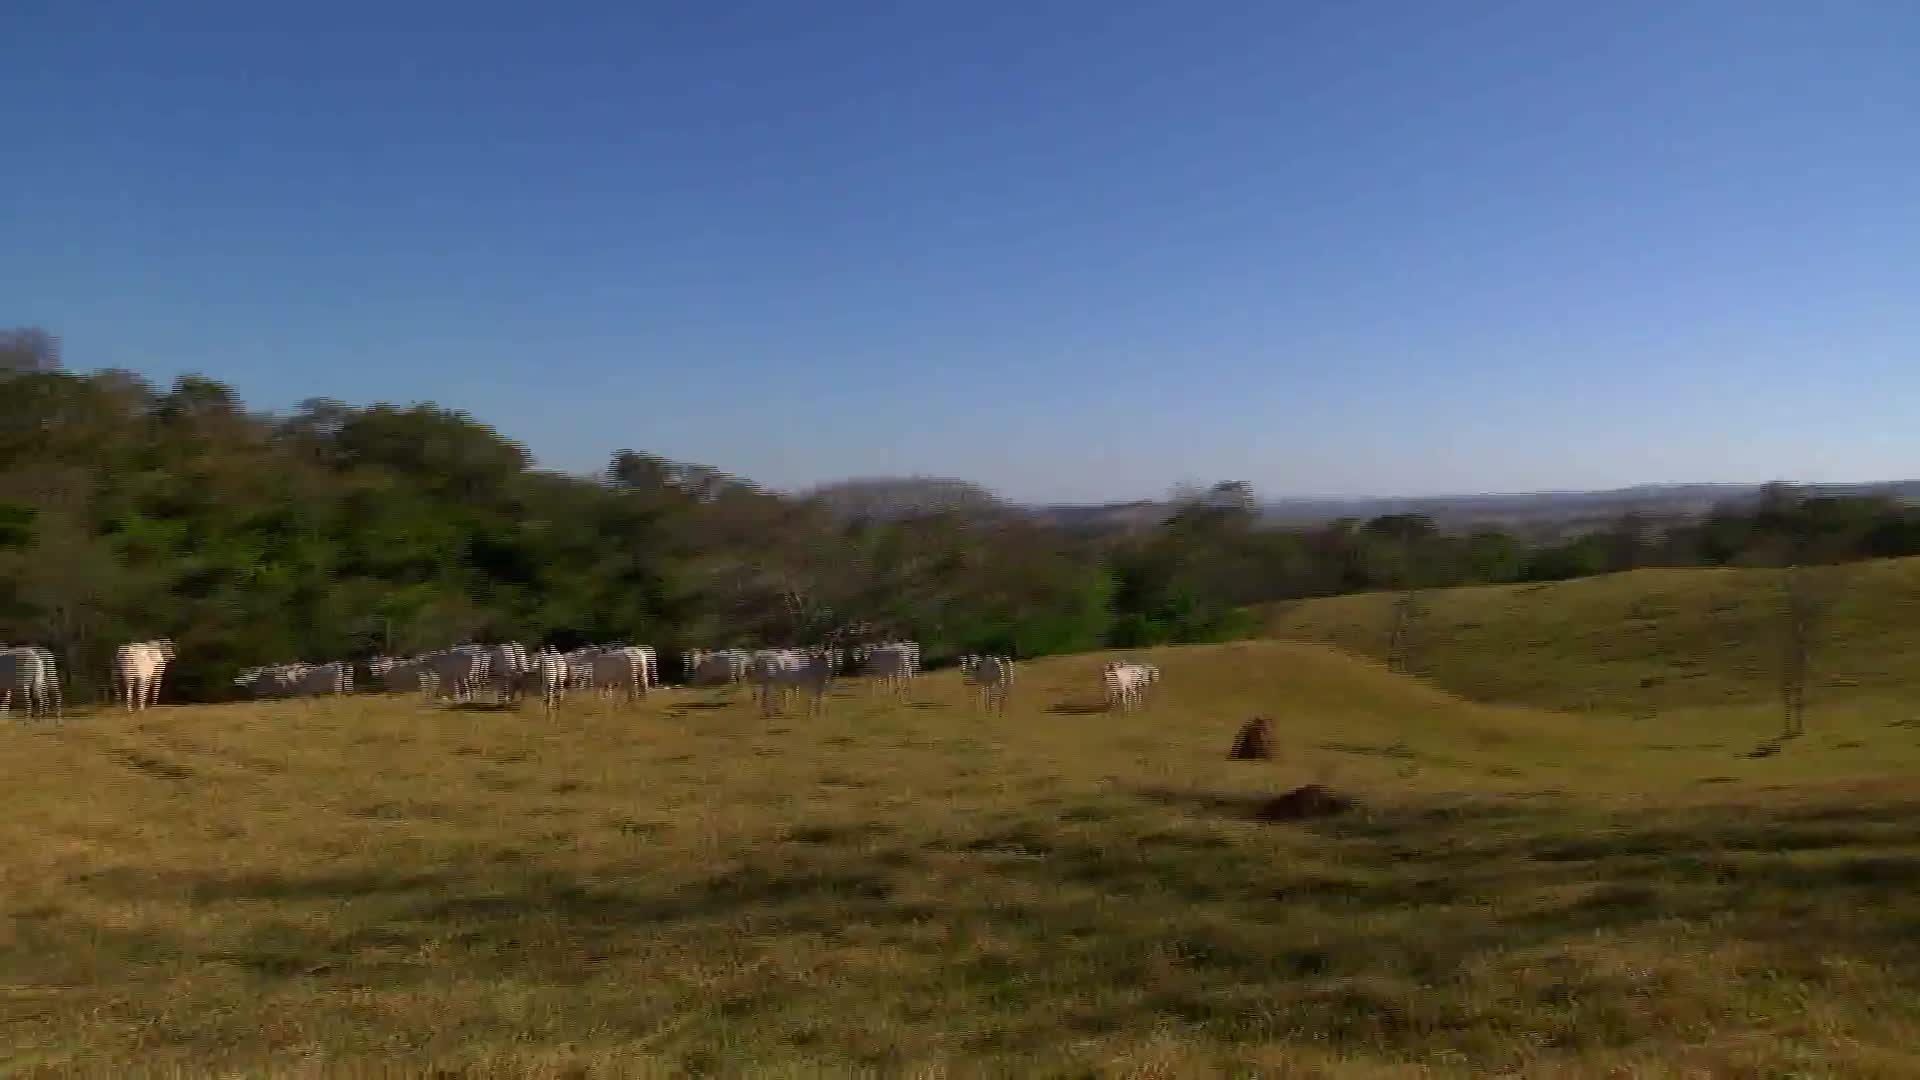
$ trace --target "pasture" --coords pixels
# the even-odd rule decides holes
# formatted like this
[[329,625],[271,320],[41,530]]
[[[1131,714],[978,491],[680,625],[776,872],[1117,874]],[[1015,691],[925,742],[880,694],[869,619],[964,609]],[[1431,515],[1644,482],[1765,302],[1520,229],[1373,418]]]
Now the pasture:
[[[1411,670],[1473,700],[1630,715],[1757,706],[1776,708],[1785,643],[1783,572],[1777,569],[1691,568],[1643,570],[1560,582],[1468,587],[1422,591],[1407,635]],[[1920,557],[1815,567],[1805,572],[1821,608],[1813,640],[1811,698],[1846,710],[1868,700],[1883,708],[1920,700]],[[1273,636],[1332,644],[1358,654],[1386,660],[1397,593],[1364,593],[1268,605],[1264,621]]]
[[[746,692],[665,691],[635,709],[573,704],[559,717],[372,697],[110,713],[0,731],[0,771],[10,811],[0,823],[0,1068],[326,1074],[437,1067],[455,1075],[809,1074],[1320,1075],[1913,1075],[1920,1053],[1920,723],[1873,695],[1816,717],[1810,734],[1770,757],[1749,756],[1775,722],[1748,704],[1641,718],[1473,703],[1326,646],[1271,641],[1145,651],[1165,681],[1142,712],[1099,712],[1100,654],[1024,664],[1007,713],[982,715],[952,671],[920,678],[910,705],[844,684],[824,717],[761,717]],[[1356,813],[1300,823],[1258,820],[1260,798],[1312,781],[1355,796]],[[1276,762],[1227,762],[1233,731],[1255,713],[1275,718]]]

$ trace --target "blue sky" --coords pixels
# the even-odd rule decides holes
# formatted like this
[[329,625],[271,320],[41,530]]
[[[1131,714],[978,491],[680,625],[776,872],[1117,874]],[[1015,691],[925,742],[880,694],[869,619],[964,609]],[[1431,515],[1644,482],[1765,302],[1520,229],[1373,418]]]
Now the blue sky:
[[193,370],[233,383],[254,406],[282,410],[307,397],[449,404],[493,423],[553,468],[590,471],[621,446],[697,460],[783,488],[849,475],[919,473],[967,477],[1019,498],[1081,500],[1160,495],[1176,482],[1250,479],[1263,494],[1467,492],[1698,481],[1876,479],[1920,474],[1920,5],[1909,3],[860,3],[141,5],[62,0],[0,9],[0,324],[39,323],[63,337],[70,365],[130,367],[162,383]]

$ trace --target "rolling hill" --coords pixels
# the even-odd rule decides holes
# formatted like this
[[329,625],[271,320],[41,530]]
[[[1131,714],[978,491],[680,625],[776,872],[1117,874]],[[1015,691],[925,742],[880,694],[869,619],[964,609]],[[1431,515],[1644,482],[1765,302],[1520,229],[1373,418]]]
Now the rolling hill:
[[[1627,714],[1648,714],[1680,708],[1768,706],[1776,700],[1786,648],[1784,572],[1775,569],[1648,569],[1566,582],[1433,590],[1418,594],[1418,613],[1408,623],[1409,668],[1454,692],[1476,700]],[[1816,621],[1810,691],[1816,702],[1910,701],[1920,694],[1920,558],[1821,566],[1805,572],[1822,610]],[[1322,642],[1385,660],[1399,594],[1373,593],[1294,602],[1265,608],[1266,627],[1276,636]]]

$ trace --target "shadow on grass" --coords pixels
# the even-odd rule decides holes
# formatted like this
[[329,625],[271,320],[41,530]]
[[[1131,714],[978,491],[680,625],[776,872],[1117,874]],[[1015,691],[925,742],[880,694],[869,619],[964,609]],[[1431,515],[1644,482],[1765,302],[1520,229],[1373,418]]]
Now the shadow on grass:
[[270,873],[225,875],[184,872],[148,872],[121,868],[76,875],[71,881],[93,893],[124,900],[181,899],[202,903],[238,900],[259,901],[343,901],[399,893],[417,892],[449,886],[459,879],[444,873],[397,873],[373,871],[358,871],[300,876]]
[[1085,716],[1102,714],[1111,711],[1104,702],[1095,702],[1085,699],[1069,699],[1049,707],[1048,712],[1052,714]]
[[[110,871],[74,879],[80,890],[117,899],[198,905],[220,915],[179,954],[231,965],[264,980],[313,979],[392,985],[459,974],[571,985],[606,976],[611,961],[644,955],[666,939],[705,949],[751,925],[754,936],[863,934],[866,942],[948,956],[951,940],[928,925],[1009,943],[1006,951],[962,956],[950,970],[969,987],[1004,996],[1009,1018],[1038,1007],[1031,971],[1071,959],[1085,977],[1120,986],[1156,979],[1167,1000],[1105,1015],[1112,1024],[1146,1024],[1191,998],[1192,1020],[1232,1038],[1233,1011],[1206,1006],[1210,994],[1292,994],[1288,1022],[1331,1033],[1358,1013],[1289,984],[1308,976],[1325,992],[1444,978],[1492,958],[1532,949],[1591,945],[1597,933],[1650,940],[1676,933],[1749,955],[1743,963],[1817,980],[1827,959],[1860,958],[1909,987],[1920,981],[1920,805],[1690,808],[1682,812],[1581,813],[1487,798],[1368,807],[1348,817],[1280,826],[1283,856],[1242,823],[1271,793],[1160,788],[1137,789],[1139,803],[961,825],[937,840],[893,842],[879,826],[836,822],[800,824],[728,865],[665,879],[649,860],[607,863],[583,874],[478,858],[464,870],[255,874]],[[46,964],[79,967],[92,946],[88,928],[45,921],[25,944],[61,953]],[[135,960],[167,945],[136,936],[107,943]],[[395,960],[432,946],[438,967]]]
[[152,779],[169,781],[177,783],[194,779],[195,771],[183,764],[117,744],[97,730],[71,729],[62,734],[73,744],[88,746],[100,752],[103,756],[132,771]]
[[[1498,901],[1528,910],[1515,918],[1538,941],[1677,919],[1720,928],[1763,946],[1797,949],[1806,943],[1808,913],[1831,912],[1833,928],[1823,932],[1870,957],[1889,949],[1911,956],[1920,953],[1912,929],[1920,926],[1920,800],[1897,799],[1870,806],[1706,806],[1682,812],[1637,812],[1585,818],[1538,804],[1472,798],[1461,802],[1367,807],[1350,816],[1275,826],[1315,836],[1326,858],[1353,872],[1352,881],[1296,880],[1274,888],[1274,896],[1292,901],[1334,898],[1387,913],[1395,906]],[[1135,793],[1147,802],[1240,822],[1254,819],[1267,794],[1148,787]],[[1535,904],[1571,890],[1590,890],[1572,901]]]
[[1230,792],[1164,787],[1143,787],[1135,790],[1135,794],[1146,801],[1164,806],[1181,808],[1206,815],[1253,821],[1259,820],[1260,807],[1282,792]]
[[511,713],[518,711],[518,703],[510,702],[480,702],[470,701],[451,703],[442,707],[447,711],[465,713]]
[[[538,869],[512,874],[518,863],[494,860],[495,875],[380,873],[198,875],[117,871],[83,875],[73,881],[90,893],[128,900],[183,902],[224,912],[212,929],[189,937],[140,932],[113,933],[60,912],[47,912],[34,933],[16,933],[16,946],[31,949],[36,968],[60,972],[96,968],[106,953],[133,964],[192,957],[229,966],[268,981],[319,978],[364,986],[371,978],[386,986],[426,983],[446,976],[443,968],[398,960],[430,946],[471,975],[527,977],[564,986],[599,977],[598,960],[645,951],[660,932],[722,933],[744,916],[769,933],[838,934],[849,920],[896,926],[930,914],[893,901],[901,871],[910,860],[884,853],[844,865],[811,866],[791,861],[745,866],[664,889],[649,886],[643,873],[630,881],[583,880]],[[803,850],[841,838],[823,833],[795,845]],[[534,939],[564,943],[554,948],[528,948]],[[311,914],[315,906],[329,913],[323,920]],[[0,962],[13,950],[0,943]]]
[[177,754],[218,759],[243,768],[264,773],[281,774],[287,772],[287,767],[282,763],[250,754],[232,747],[208,744],[191,739],[176,732],[163,730],[154,732],[153,737],[156,743]]

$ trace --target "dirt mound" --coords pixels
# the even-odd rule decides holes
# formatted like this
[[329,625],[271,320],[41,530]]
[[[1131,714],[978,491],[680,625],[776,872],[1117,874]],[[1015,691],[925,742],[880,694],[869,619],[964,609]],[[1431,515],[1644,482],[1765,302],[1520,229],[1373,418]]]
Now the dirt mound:
[[1269,800],[1260,806],[1257,816],[1266,821],[1290,821],[1333,816],[1351,811],[1358,805],[1353,799],[1318,784],[1309,784]]
[[1274,753],[1270,717],[1255,717],[1241,728],[1234,741],[1229,754],[1230,760],[1272,760]]

